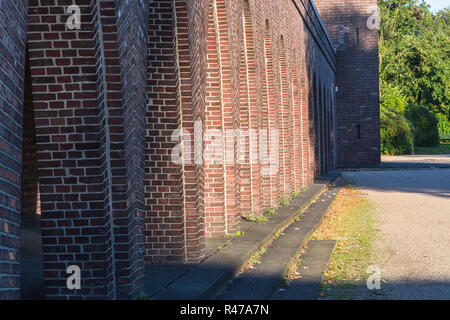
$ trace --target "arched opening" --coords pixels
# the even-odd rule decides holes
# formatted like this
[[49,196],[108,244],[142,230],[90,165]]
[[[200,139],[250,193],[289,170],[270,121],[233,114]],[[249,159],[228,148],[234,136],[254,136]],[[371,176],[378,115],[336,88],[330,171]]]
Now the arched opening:
[[[251,178],[251,166],[250,161],[251,157],[250,152],[250,139],[249,135],[250,123],[250,106],[248,82],[248,63],[246,39],[245,28],[245,13],[243,13],[240,56],[239,75],[239,117],[240,124],[239,153],[239,158],[240,170],[239,170],[241,186],[240,191],[240,204],[239,209],[241,216],[245,215],[249,213],[253,213],[252,206],[251,188],[252,183]],[[249,4],[247,2],[244,6]]]
[[321,130],[320,119],[320,109],[321,105],[320,100],[320,79],[319,81],[314,73],[313,80],[313,113],[314,125],[313,123],[314,131],[314,177],[319,179],[321,172],[321,152],[320,134]]
[[327,85],[325,89],[326,97],[326,105],[327,125],[327,175],[332,169],[332,164],[331,143],[331,106],[330,91],[330,87],[328,82]]
[[325,106],[324,85],[323,81],[319,80],[319,117],[320,129],[319,133],[320,137],[320,176],[324,176],[326,169],[326,119]]
[[268,136],[267,153],[269,156],[269,165],[265,173],[269,175],[269,180],[268,191],[266,186],[264,202],[266,208],[279,206],[280,198],[279,178],[280,172],[279,168],[280,162],[279,156],[278,119],[279,115],[275,96],[274,77],[274,70],[272,44],[272,36],[269,22],[267,19],[265,24],[264,41],[265,69],[266,106],[265,106],[266,110],[263,110],[263,127],[268,128]]
[[244,197],[245,192],[241,192],[241,214],[248,212],[258,215],[262,212],[261,207],[261,200],[259,152],[259,137],[258,130],[260,127],[260,117],[261,113],[257,89],[256,59],[255,54],[254,36],[250,4],[248,0],[244,0],[242,14],[242,43],[240,73],[240,78],[241,128],[245,128],[248,132],[247,148],[248,154],[244,162],[248,161],[248,171],[246,171],[246,165],[241,166],[241,183],[244,191],[248,188],[248,198]]
[[301,115],[301,126],[303,135],[302,148],[302,167],[303,171],[302,180],[302,188],[308,186],[312,179],[312,175],[311,171],[312,169],[311,158],[311,154],[310,123],[311,113],[310,108],[311,94],[310,85],[311,87],[310,78],[310,72],[303,60],[300,60],[300,77],[301,93],[300,97]]
[[324,112],[323,110],[324,126],[324,157],[323,161],[324,161],[323,167],[324,167],[323,173],[325,176],[328,172],[328,168],[329,146],[328,131],[329,133],[328,120],[328,102],[327,85],[328,84],[324,83],[323,88]]
[[335,119],[334,111],[335,113],[334,102],[334,85],[332,82],[329,89],[330,99],[330,138],[330,155],[331,161],[330,163],[332,170],[336,170],[336,160],[335,137],[335,127],[334,123]]
[[316,154],[315,145],[316,147],[315,138],[315,128],[314,130],[315,125],[314,121],[315,113],[315,107],[316,103],[315,98],[315,76],[310,68],[308,70],[308,76],[307,80],[308,86],[308,113],[309,111],[308,120],[308,154],[309,152],[308,162],[309,166],[308,177],[310,183],[314,182],[314,178],[316,177]]
[[292,112],[291,123],[293,135],[293,140],[291,156],[291,163],[293,164],[294,176],[294,181],[293,185],[294,191],[300,192],[302,188],[303,166],[302,162],[303,160],[303,132],[302,124],[303,120],[303,114],[300,105],[300,92],[296,52],[294,49],[292,56],[291,79],[292,83],[291,87],[292,91]]
[[279,152],[280,164],[281,192],[283,198],[290,198],[292,194],[292,173],[290,151],[292,149],[291,118],[291,112],[288,97],[287,61],[285,45],[283,36],[280,37],[280,53],[279,57],[280,69],[280,104],[279,111],[280,145],[279,143],[280,148]]
[[31,74],[28,53],[28,49],[26,49],[25,79],[24,84],[23,132],[22,161],[22,177],[21,181],[22,201],[21,247],[20,252],[21,299],[43,299],[45,294],[43,264],[43,254],[41,228],[41,216],[38,165],[36,142],[35,121],[33,103]]

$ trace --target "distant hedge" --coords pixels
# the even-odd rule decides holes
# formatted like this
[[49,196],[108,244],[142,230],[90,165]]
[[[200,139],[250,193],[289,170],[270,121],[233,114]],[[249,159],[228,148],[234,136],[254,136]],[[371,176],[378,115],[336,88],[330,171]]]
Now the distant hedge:
[[407,119],[403,115],[396,111],[385,108],[381,108],[381,115],[380,119],[381,131],[381,151],[383,154],[396,155],[411,154],[413,151],[413,134],[411,125]]
[[413,125],[414,143],[415,146],[424,147],[431,147],[439,145],[440,139],[439,140],[438,120],[434,114],[427,108],[422,106],[416,105],[409,105],[405,111],[405,116],[411,123]]
[[447,137],[447,139],[450,139],[450,138],[448,138],[450,135],[450,122],[448,117],[442,114],[439,113],[435,115],[438,119],[438,125],[439,133],[441,137]]

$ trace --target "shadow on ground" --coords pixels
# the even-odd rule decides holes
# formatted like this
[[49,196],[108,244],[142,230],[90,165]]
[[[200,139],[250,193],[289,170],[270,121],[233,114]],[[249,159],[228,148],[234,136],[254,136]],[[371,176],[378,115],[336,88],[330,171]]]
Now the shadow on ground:
[[431,169],[427,170],[388,170],[379,172],[375,175],[371,171],[363,172],[361,171],[356,173],[350,172],[345,172],[344,177],[351,182],[356,183],[356,174],[357,176],[357,186],[362,189],[375,190],[381,192],[399,192],[425,194],[438,197],[450,198],[450,169]]
[[[352,284],[342,287],[331,288],[329,292],[324,296],[319,298],[319,291],[315,292],[314,296],[319,299],[332,300],[375,300],[379,299],[394,300],[450,300],[450,279],[443,281],[437,281],[419,280],[400,282],[386,283],[382,282],[380,289],[369,290],[364,283],[358,283]],[[150,295],[154,295],[178,277],[182,276],[184,272],[196,266],[183,264],[177,265],[147,265],[145,281],[147,291]],[[299,288],[295,288],[295,292],[291,292],[290,286],[282,286],[280,291],[272,298],[276,300],[305,300],[300,297],[310,296],[312,290],[316,290],[317,283],[305,283],[304,290],[309,293],[298,292]],[[268,282],[273,281],[270,277],[255,277],[254,281]],[[175,295],[171,300],[178,300]],[[218,269],[223,269],[223,266],[217,266]],[[191,290],[190,286],[184,289]]]
[[450,168],[450,155],[408,155],[406,156],[382,156],[382,168],[404,169],[425,168]]

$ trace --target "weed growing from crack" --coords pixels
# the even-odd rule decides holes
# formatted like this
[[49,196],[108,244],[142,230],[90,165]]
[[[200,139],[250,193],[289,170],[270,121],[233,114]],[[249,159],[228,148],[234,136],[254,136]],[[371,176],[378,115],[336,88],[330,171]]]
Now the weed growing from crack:
[[292,201],[287,198],[283,198],[282,202],[281,200],[281,205],[284,206],[288,206],[290,203]]

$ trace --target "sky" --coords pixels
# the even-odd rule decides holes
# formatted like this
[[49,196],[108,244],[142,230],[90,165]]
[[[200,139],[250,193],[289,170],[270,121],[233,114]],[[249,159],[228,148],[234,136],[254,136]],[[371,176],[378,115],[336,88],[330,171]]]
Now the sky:
[[432,12],[433,11],[437,11],[446,7],[450,6],[450,0],[426,0],[427,3],[431,5]]

